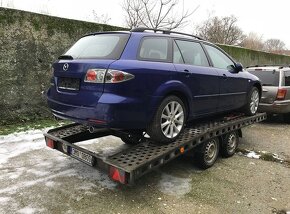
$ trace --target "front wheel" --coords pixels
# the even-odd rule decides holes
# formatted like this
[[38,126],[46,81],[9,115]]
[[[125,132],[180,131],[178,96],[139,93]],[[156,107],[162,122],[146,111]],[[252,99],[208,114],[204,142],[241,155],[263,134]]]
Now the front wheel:
[[152,121],[149,125],[147,129],[148,134],[152,140],[158,143],[169,143],[175,140],[179,135],[183,129],[185,124],[186,112],[185,106],[181,99],[175,96],[168,96],[163,100],[158,109]]
[[250,116],[255,115],[258,109],[260,98],[259,89],[258,91],[257,87],[253,87],[250,92],[248,96],[246,106],[245,104],[244,110],[245,114]]

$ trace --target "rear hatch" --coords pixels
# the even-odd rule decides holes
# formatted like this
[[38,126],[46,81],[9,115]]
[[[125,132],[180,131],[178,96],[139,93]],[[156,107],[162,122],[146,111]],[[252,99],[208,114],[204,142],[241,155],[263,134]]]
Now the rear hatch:
[[124,49],[129,37],[129,33],[101,33],[83,37],[72,46],[66,53],[59,57],[59,60],[53,64],[54,76],[52,80],[53,85],[51,88],[49,98],[67,104],[81,106],[94,106],[98,101],[104,90],[104,78],[111,63],[119,59]]
[[278,67],[257,68],[259,67],[255,68],[249,68],[248,71],[249,72],[254,75],[258,77],[261,80],[263,92],[262,91],[261,103],[266,103],[270,104],[274,102],[276,100],[279,87],[281,86],[280,83],[280,69],[276,68]]

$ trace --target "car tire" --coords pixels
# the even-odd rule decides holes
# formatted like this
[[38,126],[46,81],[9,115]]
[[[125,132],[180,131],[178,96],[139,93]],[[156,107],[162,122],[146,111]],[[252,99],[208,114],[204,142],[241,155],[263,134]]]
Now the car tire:
[[258,109],[258,107],[260,99],[260,95],[259,91],[257,87],[253,87],[248,95],[247,100],[247,102],[244,108],[244,113],[249,116],[255,115]]
[[125,135],[120,137],[122,141],[126,144],[130,145],[134,145],[138,144],[142,142],[143,136],[142,132],[141,131],[139,135],[139,133],[137,134],[133,133],[135,134],[131,134]]
[[149,125],[147,129],[147,133],[152,141],[163,144],[172,142],[179,136],[183,129],[185,124],[187,112],[184,104],[181,99],[176,96],[171,95],[165,98],[161,103],[157,110],[153,119]]
[[195,162],[198,167],[202,169],[206,169],[212,167],[216,161],[218,157],[219,153],[219,149],[220,145],[219,140],[217,137],[215,137],[203,143],[199,146],[197,147],[195,152],[194,155]]
[[239,137],[237,132],[235,131],[228,133],[223,136],[222,135],[221,152],[221,156],[225,158],[227,158],[233,156],[235,153],[239,143]]

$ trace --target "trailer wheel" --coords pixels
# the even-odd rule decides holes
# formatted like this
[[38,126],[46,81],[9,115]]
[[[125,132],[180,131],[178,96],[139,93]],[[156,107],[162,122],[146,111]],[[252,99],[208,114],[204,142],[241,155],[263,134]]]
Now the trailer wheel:
[[218,138],[214,138],[205,142],[198,148],[197,149],[194,156],[197,164],[199,168],[205,169],[209,168],[214,165],[214,164],[217,159],[219,152],[219,140]]
[[221,149],[221,155],[226,158],[230,157],[234,155],[237,147],[239,143],[239,137],[237,132],[236,131],[232,131],[234,132],[231,132],[222,136]]

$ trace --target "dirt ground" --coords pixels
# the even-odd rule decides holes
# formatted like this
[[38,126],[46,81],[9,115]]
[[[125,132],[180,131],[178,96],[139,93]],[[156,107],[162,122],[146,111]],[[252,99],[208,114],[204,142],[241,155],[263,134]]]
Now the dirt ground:
[[[4,136],[0,136],[0,213],[6,214],[13,213],[124,213],[241,213],[278,213],[282,210],[290,211],[290,167],[284,164],[245,157],[237,154],[231,158],[225,159],[220,158],[212,168],[204,171],[197,169],[190,157],[182,157],[172,161],[165,166],[146,175],[137,181],[135,185],[130,187],[117,184],[110,180],[106,175],[95,169],[81,163],[56,151],[45,147],[45,143],[40,130]],[[243,129],[243,137],[240,142],[240,148],[258,151],[265,151],[275,153],[284,158],[290,158],[290,126],[277,119],[253,125]],[[84,143],[83,146],[93,148],[100,152],[107,153],[122,144],[119,139],[112,137],[107,137],[102,139]]]

